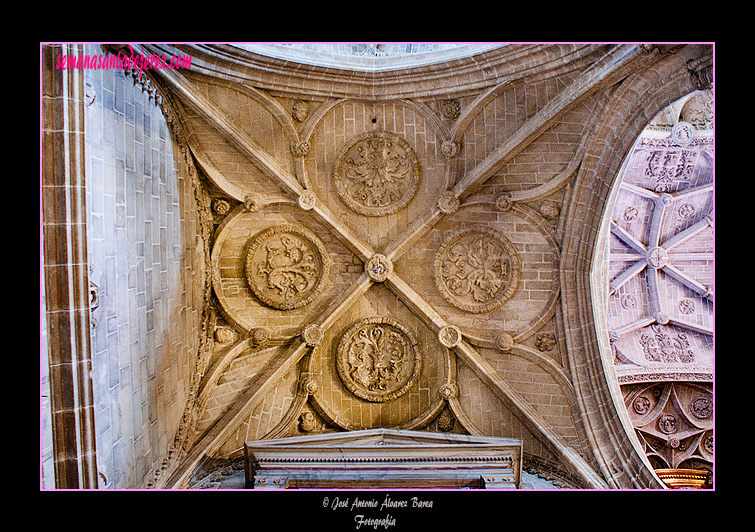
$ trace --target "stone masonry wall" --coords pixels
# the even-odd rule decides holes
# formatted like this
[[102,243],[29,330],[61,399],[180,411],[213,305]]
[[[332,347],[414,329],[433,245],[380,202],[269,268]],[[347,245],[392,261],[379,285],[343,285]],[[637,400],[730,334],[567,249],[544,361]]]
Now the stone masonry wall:
[[[94,391],[96,406],[96,441],[100,488],[138,488],[166,454],[178,427],[185,406],[198,347],[202,294],[202,257],[193,187],[188,177],[179,174],[177,153],[161,110],[123,70],[88,70],[89,97],[86,124],[88,227],[90,278],[99,300],[92,316]],[[103,53],[97,45],[87,45],[86,53],[92,55]]]

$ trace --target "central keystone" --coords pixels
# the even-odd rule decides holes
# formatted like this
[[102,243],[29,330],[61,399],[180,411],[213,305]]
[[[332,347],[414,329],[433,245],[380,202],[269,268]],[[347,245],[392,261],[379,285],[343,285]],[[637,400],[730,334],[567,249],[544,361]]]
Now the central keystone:
[[651,248],[647,253],[646,258],[647,265],[655,269],[659,269],[665,266],[668,262],[668,252],[662,247],[659,246]]
[[389,277],[393,270],[393,267],[391,261],[383,255],[379,254],[375,254],[369,259],[365,265],[365,270],[371,279],[377,282],[383,282]]

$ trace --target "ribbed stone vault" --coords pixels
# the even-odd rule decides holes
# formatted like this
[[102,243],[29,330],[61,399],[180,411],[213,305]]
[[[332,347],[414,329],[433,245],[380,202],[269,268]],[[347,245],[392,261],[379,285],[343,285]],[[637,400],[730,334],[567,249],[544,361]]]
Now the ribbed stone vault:
[[[400,70],[350,70],[281,61],[254,49],[220,45],[141,45],[136,51],[192,55],[192,69],[149,72],[170,115],[172,131],[205,188],[199,203],[210,236],[202,244],[209,263],[213,294],[205,309],[212,318],[197,395],[188,405],[170,457],[150,485],[182,488],[207,461],[238,458],[245,441],[374,428],[421,430],[522,439],[525,466],[558,477],[567,487],[660,487],[625,430],[599,355],[586,277],[611,185],[632,142],[655,113],[705,82],[711,47],[578,44],[524,44],[488,47],[473,56],[460,55]],[[616,229],[630,262],[700,293],[699,279],[654,248],[683,251],[706,218],[701,214],[676,233],[654,224],[651,242]],[[650,103],[638,98],[645,86],[655,87]],[[642,200],[662,204],[670,190]]]

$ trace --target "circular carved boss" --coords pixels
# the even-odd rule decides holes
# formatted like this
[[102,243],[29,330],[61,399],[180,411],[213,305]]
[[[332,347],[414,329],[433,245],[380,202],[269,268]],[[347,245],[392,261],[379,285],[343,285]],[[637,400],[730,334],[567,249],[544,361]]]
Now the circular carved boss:
[[390,318],[374,317],[361,320],[352,325],[343,335],[337,348],[336,363],[338,373],[345,386],[357,397],[372,402],[385,402],[399,397],[407,392],[418,380],[421,372],[421,357],[417,342],[408,329]]
[[412,200],[419,185],[420,166],[416,155],[409,144],[398,135],[384,131],[370,131],[354,138],[339,151],[333,171],[333,177],[337,193],[343,202],[355,211],[366,216],[381,216],[395,212],[404,207]]
[[513,244],[496,230],[488,228],[473,228],[455,232],[442,245],[435,257],[435,280],[441,294],[451,304],[465,311],[476,313],[489,312],[498,308],[502,303],[511,298],[517,289],[521,274],[521,265]]
[[312,301],[324,288],[329,268],[329,261],[326,249],[319,239],[309,229],[293,224],[282,224],[262,231],[252,238],[246,257],[246,278],[251,290],[260,301],[273,308],[281,310],[289,310],[301,307]]

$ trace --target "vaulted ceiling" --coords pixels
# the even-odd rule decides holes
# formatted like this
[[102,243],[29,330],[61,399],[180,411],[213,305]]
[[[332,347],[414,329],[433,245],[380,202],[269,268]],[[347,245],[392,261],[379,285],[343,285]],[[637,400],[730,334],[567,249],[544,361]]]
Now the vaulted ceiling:
[[[142,45],[137,52],[192,55],[192,69],[147,72],[168,108],[173,131],[204,186],[205,244],[212,295],[207,308],[216,316],[210,351],[175,454],[159,481],[170,487],[184,485],[202,460],[237,456],[245,441],[302,434],[386,427],[521,438],[526,465],[547,470],[576,487],[658,487],[626,416],[603,362],[613,363],[596,330],[591,287],[591,262],[613,182],[636,138],[657,112],[682,96],[710,85],[711,48],[703,45],[508,44],[460,50],[431,50],[400,68],[349,68],[272,57],[263,47],[220,45]],[[406,56],[383,49],[386,58],[406,61]],[[358,52],[380,58],[380,46]]]

